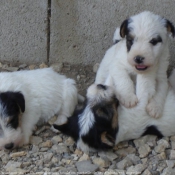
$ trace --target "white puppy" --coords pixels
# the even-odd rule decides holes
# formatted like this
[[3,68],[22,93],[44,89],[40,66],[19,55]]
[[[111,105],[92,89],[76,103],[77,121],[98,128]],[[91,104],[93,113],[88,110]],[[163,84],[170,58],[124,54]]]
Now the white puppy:
[[[174,27],[171,22],[166,19],[147,11],[131,17],[123,22],[120,28],[120,38],[118,35],[118,28],[114,35],[114,42],[118,42],[118,43],[112,46],[106,53],[100,65],[96,78],[95,83],[98,84],[104,84],[107,76],[109,75],[113,78],[117,96],[120,102],[126,107],[132,107],[134,106],[143,99],[147,99],[147,103],[146,108],[149,115],[155,118],[161,117],[164,104],[164,100],[166,97],[168,87],[167,80],[167,75],[166,73],[169,62],[169,56],[168,41],[169,35],[174,37],[175,33]],[[135,89],[134,83],[136,83],[136,87]],[[123,39],[119,42],[122,36]]]
[[4,72],[0,73],[0,149],[11,149],[20,145],[28,143],[33,129],[35,125],[39,120],[46,121],[51,117],[56,114],[59,116],[56,122],[59,125],[64,123],[67,121],[67,117],[71,116],[77,104],[77,91],[74,80],[66,78],[66,77],[55,72],[50,68],[49,68],[27,71],[12,72],[14,73]]

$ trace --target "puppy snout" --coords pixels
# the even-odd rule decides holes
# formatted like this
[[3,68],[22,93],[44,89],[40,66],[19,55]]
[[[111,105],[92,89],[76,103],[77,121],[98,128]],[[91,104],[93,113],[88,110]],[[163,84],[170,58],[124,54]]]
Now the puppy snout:
[[105,85],[99,84],[96,86],[100,89],[106,90],[107,89]]
[[138,64],[139,64],[143,63],[144,57],[138,56],[137,55],[134,59],[134,61]]
[[4,146],[5,148],[5,149],[9,150],[13,148],[14,146],[14,144],[13,143],[9,143]]

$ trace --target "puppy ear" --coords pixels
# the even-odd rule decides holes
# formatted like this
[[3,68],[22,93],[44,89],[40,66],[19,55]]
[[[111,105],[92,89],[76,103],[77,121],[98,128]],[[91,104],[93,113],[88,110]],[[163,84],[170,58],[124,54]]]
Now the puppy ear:
[[25,100],[23,94],[20,92],[14,92],[12,96],[13,98],[16,102],[21,110],[21,112],[23,112],[24,114],[25,108]]
[[111,137],[108,133],[107,135],[107,132],[103,132],[101,135],[101,142],[106,144],[111,147],[113,147],[115,145],[115,141],[112,137],[112,135]]
[[11,108],[11,106],[9,105],[12,105],[13,107],[14,104],[18,106],[18,108],[22,111],[20,112],[24,112],[25,110],[25,100],[23,94],[21,92],[17,92],[7,91],[8,92],[4,92],[0,93],[0,95],[1,103],[2,101],[5,106],[10,106],[9,108]]
[[123,38],[127,35],[129,31],[128,32],[128,27],[129,19],[125,19],[127,20],[124,20],[120,27],[120,36]]
[[173,22],[168,21],[170,20],[165,19],[165,23],[166,21],[165,25],[167,29],[168,33],[170,33],[173,38],[175,37],[175,28],[173,24],[171,23]]

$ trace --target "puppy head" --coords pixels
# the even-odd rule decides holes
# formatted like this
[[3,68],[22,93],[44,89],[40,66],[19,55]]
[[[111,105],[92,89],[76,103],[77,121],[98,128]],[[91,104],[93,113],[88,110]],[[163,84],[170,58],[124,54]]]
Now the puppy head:
[[9,92],[4,92],[0,93],[0,149],[5,149],[9,150],[12,149],[17,146],[22,139],[21,122],[21,118],[22,114],[25,110],[25,103],[24,96],[19,92],[15,92],[7,91]]
[[175,31],[174,27],[172,23],[166,19],[147,11],[141,13],[131,17],[130,18],[125,20],[121,25],[120,30],[120,34],[122,38],[126,37],[126,45],[128,53],[128,62],[134,67],[137,72],[142,73],[149,69],[156,64],[157,64],[159,58],[163,52],[166,47],[166,50],[168,46],[167,43],[168,36],[170,36],[174,37],[175,35]]

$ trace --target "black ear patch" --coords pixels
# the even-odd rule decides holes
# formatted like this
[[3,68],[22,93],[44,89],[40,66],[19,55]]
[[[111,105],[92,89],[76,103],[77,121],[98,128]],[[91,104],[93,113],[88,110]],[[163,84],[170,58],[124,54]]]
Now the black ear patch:
[[14,92],[8,91],[6,92],[0,93],[0,100],[3,105],[6,106],[10,109],[11,108],[13,108],[17,106],[18,107],[18,111],[20,107],[21,112],[24,112],[25,110],[25,100],[23,94],[20,92]]
[[127,34],[128,36],[129,31],[128,27],[129,21],[129,19],[125,19],[127,20],[124,20],[120,27],[120,35],[123,39]]
[[173,38],[175,37],[175,29],[173,24],[171,24],[173,23],[168,20],[166,19],[165,18],[166,22],[166,27],[168,32],[171,33]]

